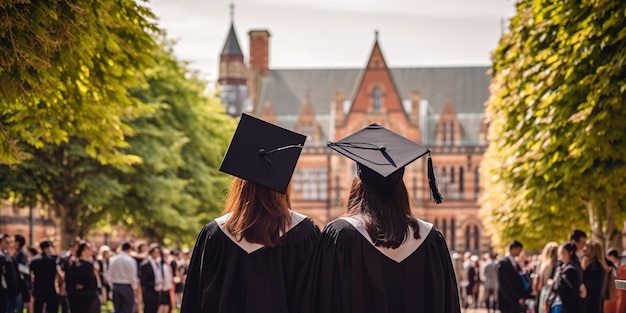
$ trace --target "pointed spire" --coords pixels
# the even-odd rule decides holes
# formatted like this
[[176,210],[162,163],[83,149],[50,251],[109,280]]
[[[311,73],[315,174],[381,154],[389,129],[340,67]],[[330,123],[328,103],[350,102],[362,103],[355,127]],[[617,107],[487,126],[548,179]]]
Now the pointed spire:
[[243,56],[243,53],[240,47],[234,27],[234,4],[230,3],[230,13],[231,23],[228,35],[222,51],[220,56]]
[[374,33],[375,35],[375,40],[377,43],[379,36],[379,31],[376,29]]

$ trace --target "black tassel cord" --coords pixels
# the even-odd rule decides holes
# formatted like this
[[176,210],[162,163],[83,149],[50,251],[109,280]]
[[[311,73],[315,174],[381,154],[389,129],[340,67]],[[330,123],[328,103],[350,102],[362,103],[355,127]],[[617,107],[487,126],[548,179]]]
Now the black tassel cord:
[[432,195],[435,203],[439,204],[443,202],[443,200],[442,196],[438,190],[435,177],[431,156],[429,151],[428,162],[428,179]]

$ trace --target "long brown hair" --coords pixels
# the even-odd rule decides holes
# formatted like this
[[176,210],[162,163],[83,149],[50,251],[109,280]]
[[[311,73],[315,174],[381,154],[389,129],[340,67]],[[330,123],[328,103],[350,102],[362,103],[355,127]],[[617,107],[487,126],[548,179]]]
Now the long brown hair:
[[587,247],[590,251],[589,256],[590,254],[590,258],[589,261],[596,259],[598,260],[605,272],[609,272],[610,268],[606,262],[604,252],[602,245],[598,242],[594,240],[591,240],[587,242]]
[[407,189],[403,181],[404,167],[386,178],[367,168],[358,164],[359,177],[355,177],[352,182],[346,205],[347,215],[359,215],[363,220],[365,228],[375,245],[394,249],[400,246],[405,240],[408,234],[408,226],[412,227],[414,231],[414,238],[419,238],[419,231],[417,221],[411,214],[411,208]]
[[232,213],[225,223],[226,229],[234,236],[240,240],[243,238],[248,242],[261,244],[270,247],[274,247],[281,244],[281,232],[284,233],[291,223],[289,187],[285,195],[260,185],[235,177],[232,182],[227,197],[225,208],[225,212]]

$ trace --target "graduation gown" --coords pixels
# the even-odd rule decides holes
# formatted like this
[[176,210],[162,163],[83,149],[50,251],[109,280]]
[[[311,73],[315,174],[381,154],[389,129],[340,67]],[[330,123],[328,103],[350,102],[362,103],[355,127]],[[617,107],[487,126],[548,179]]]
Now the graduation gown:
[[356,217],[345,217],[333,221],[325,227],[316,250],[315,271],[312,272],[310,291],[312,295],[311,306],[315,312],[368,313],[396,313],[409,312],[454,313],[460,312],[458,291],[453,267],[444,237],[429,223],[418,220],[420,239],[415,239],[411,227],[406,242],[396,249],[387,249],[374,246],[360,219]]
[[225,215],[206,225],[199,234],[189,265],[181,309],[181,313],[226,312],[298,312],[297,285],[302,273],[306,271],[319,236],[320,232],[311,219],[293,211],[291,228],[283,235],[283,245],[271,248],[241,240],[237,241],[223,226],[229,215]]

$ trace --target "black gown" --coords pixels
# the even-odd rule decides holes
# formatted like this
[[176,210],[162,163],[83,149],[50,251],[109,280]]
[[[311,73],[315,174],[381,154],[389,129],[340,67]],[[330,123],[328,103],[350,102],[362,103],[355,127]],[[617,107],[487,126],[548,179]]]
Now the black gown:
[[292,228],[283,235],[283,246],[270,248],[244,241],[237,242],[226,230],[220,227],[226,220],[226,215],[204,226],[198,237],[189,266],[182,304],[181,313],[226,312],[299,312],[298,282],[309,269],[308,265],[320,234],[319,230],[309,217],[292,212]]
[[360,219],[353,217],[337,219],[325,227],[317,249],[309,289],[312,301],[305,306],[313,308],[314,312],[394,313],[409,312],[446,313],[460,313],[458,290],[453,267],[444,237],[428,223],[418,220],[420,239],[414,239],[412,228],[407,239],[398,249],[375,248]]

